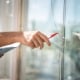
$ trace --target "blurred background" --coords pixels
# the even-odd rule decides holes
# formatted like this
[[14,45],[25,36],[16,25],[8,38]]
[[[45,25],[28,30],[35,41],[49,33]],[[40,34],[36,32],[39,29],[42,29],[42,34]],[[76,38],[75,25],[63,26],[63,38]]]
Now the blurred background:
[[44,48],[42,50],[38,49],[32,49],[23,45],[12,50],[8,52],[1,58],[0,59],[0,80],[80,80],[80,61],[79,63],[80,57],[80,0],[0,0],[0,32],[2,32],[9,31],[7,32],[14,31],[23,31],[38,30],[42,32],[48,36],[53,33],[58,32],[59,34],[50,40],[52,44],[49,48],[46,44],[44,44]]

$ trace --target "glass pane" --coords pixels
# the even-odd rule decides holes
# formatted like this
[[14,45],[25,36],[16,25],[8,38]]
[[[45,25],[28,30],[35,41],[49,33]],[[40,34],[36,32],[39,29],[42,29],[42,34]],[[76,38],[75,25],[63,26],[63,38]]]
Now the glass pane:
[[[18,30],[18,24],[17,23],[18,23],[18,19],[17,19],[18,17],[16,17],[17,16],[17,12],[18,11],[17,8],[18,8],[18,3],[17,3],[18,1],[15,2],[15,0],[0,0],[0,31],[15,31]],[[14,26],[15,23],[15,26]],[[17,7],[15,8],[15,7]],[[17,6],[16,6],[17,5]],[[18,15],[19,15],[19,14]]]
[[[45,44],[44,48],[42,50],[38,49],[36,49],[32,50],[31,48],[27,47],[27,48],[23,46],[22,48],[21,61],[22,62],[21,65],[21,80],[60,80],[61,72],[61,62],[62,58],[61,60],[63,53],[63,43],[64,39],[63,38],[64,34],[63,36],[64,31],[63,20],[63,5],[64,1],[62,0],[27,0],[29,1],[25,0],[23,1],[24,3],[23,7],[24,13],[23,13],[25,16],[24,15],[24,20],[25,20],[23,25],[25,25],[25,27],[23,27],[23,30],[38,30],[42,32],[48,36],[53,33],[57,32],[60,34],[56,36],[52,39],[51,38],[52,45],[53,46],[49,47]],[[28,12],[28,16],[26,16],[25,14],[27,14]],[[27,26],[29,27],[26,27]]]
[[66,22],[65,26],[66,24],[65,29],[66,27],[65,31],[66,29],[65,36],[66,41],[65,48],[65,53],[64,60],[65,58],[64,69],[64,80],[80,80],[80,60],[79,62],[80,58],[80,0],[66,0]]
[[[18,20],[16,16],[17,15],[17,11],[16,11],[18,6],[17,1],[19,0],[15,1],[17,0],[0,0],[0,32],[11,31],[18,31],[18,25],[17,21],[18,23],[17,19]],[[6,53],[5,54],[4,56],[0,58],[0,80],[13,80],[11,79],[16,80],[15,78],[16,72],[15,74],[16,70],[15,72],[16,63],[15,65],[16,61],[16,55],[15,57],[16,53],[16,49],[15,49],[11,51]],[[6,49],[3,51],[8,51]]]

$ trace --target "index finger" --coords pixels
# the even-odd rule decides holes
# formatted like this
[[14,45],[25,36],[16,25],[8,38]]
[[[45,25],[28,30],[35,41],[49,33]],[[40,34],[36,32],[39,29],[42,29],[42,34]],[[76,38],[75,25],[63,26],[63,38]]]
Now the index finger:
[[39,32],[39,34],[38,34],[42,40],[48,44],[50,47],[51,44],[47,36]]

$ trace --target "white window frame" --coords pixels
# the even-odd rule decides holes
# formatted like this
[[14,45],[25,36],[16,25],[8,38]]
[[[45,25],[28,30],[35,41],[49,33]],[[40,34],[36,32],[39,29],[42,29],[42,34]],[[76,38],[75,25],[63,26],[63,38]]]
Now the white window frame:
[[[27,23],[28,22],[26,18],[26,21],[25,18],[25,14],[28,18],[28,0],[14,0],[15,2],[14,1],[15,4],[14,9],[15,7],[14,15],[15,13],[16,22],[17,22],[16,26],[18,29],[16,30],[21,31],[23,31],[23,28],[27,27],[25,25],[25,20]],[[11,79],[9,80],[20,80],[21,79],[20,74],[21,76],[21,50],[22,46],[20,46],[16,51],[16,52],[17,53],[13,54],[12,59],[12,65],[11,63],[12,67],[11,74]],[[27,8],[27,11],[25,11],[25,8]],[[26,2],[26,6],[24,5]]]

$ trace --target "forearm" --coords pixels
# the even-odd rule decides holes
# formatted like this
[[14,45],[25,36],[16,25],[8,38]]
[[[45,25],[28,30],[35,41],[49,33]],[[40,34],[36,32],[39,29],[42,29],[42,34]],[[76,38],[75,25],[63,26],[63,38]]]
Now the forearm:
[[51,44],[47,36],[42,33],[38,31],[29,31],[27,32],[1,32],[0,35],[0,47],[6,45],[17,42],[19,42],[24,45],[34,48],[41,47],[39,48],[43,48],[43,43],[46,42],[49,46]]
[[2,46],[7,45],[12,43],[19,42],[21,38],[22,32],[0,32],[0,46]]

